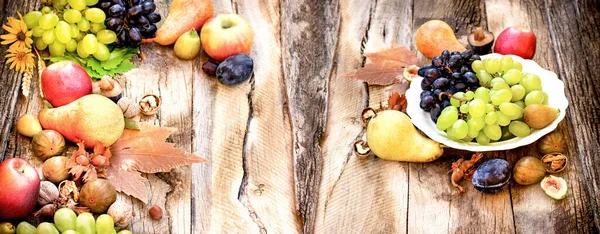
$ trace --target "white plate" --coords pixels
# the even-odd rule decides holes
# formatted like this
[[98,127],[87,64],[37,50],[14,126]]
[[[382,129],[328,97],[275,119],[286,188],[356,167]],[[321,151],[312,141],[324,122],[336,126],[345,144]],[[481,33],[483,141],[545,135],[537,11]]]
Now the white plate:
[[[555,73],[542,68],[535,62],[531,60],[526,60],[519,57],[510,55],[515,61],[520,62],[523,66],[523,72],[528,72],[538,75],[542,81],[542,90],[548,94],[549,98],[548,105],[559,110],[559,115],[551,124],[544,128],[539,130],[533,130],[529,136],[523,138],[519,137],[504,141],[491,143],[486,146],[480,145],[474,142],[459,142],[448,139],[446,133],[442,131],[438,131],[435,124],[431,119],[429,113],[422,110],[419,105],[420,101],[421,85],[422,77],[416,78],[411,82],[410,87],[405,94],[408,101],[407,112],[412,119],[413,124],[427,135],[427,136],[436,141],[452,148],[477,152],[488,151],[507,150],[530,144],[534,142],[555,129],[560,121],[564,120],[568,105],[568,101],[565,95],[564,88],[564,83],[559,79]],[[482,56],[481,59],[490,58],[499,58],[504,56],[496,53]]]

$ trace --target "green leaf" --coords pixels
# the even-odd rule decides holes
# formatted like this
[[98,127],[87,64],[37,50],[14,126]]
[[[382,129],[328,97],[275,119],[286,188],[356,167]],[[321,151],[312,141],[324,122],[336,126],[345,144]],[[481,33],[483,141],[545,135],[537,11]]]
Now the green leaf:
[[83,66],[84,70],[86,70],[86,71],[90,77],[98,79],[101,79],[104,75],[99,73],[88,67],[87,66]]
[[109,75],[113,76],[120,73],[121,74],[131,70],[134,68],[138,67],[129,60],[125,60],[115,69],[110,70],[109,73],[110,73]]
[[138,122],[131,119],[126,118],[124,119],[125,121],[125,128],[127,129],[140,130],[140,127]]
[[88,58],[86,66],[90,68],[96,72],[100,74],[107,72],[102,68],[101,63],[100,61],[94,58]]

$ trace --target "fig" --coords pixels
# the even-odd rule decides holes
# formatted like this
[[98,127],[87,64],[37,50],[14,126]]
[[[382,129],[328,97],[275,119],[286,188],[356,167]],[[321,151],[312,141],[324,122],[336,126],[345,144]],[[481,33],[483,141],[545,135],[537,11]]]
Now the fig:
[[531,127],[535,129],[541,129],[547,126],[558,117],[559,112],[558,110],[543,104],[531,104],[524,109],[523,113],[523,117],[526,123]]
[[97,179],[90,181],[83,185],[80,191],[79,197],[79,201],[80,205],[90,208],[90,211],[94,213],[105,213],[108,209],[116,200],[116,191],[114,186],[104,179]]
[[477,27],[473,33],[469,34],[467,38],[470,45],[475,53],[481,55],[487,54],[491,52],[492,46],[494,41],[494,37],[493,33],[483,29],[481,27]]
[[22,135],[29,137],[33,137],[36,134],[42,131],[42,128],[38,118],[30,114],[23,114],[25,115],[21,116],[17,122],[16,127],[17,131]]
[[69,175],[69,170],[66,165],[70,158],[63,156],[56,156],[48,159],[43,163],[42,168],[42,172],[45,178],[49,181],[55,183],[59,183],[64,180],[68,179]]
[[543,179],[546,173],[546,166],[542,161],[537,158],[531,156],[527,156],[520,159],[515,165],[513,169],[513,178],[518,184],[523,185],[528,185],[536,183]]
[[566,150],[566,142],[563,134],[559,132],[554,131],[546,135],[539,140],[538,145],[539,152],[542,154],[559,153],[564,153]]
[[15,226],[13,225],[9,222],[4,222],[0,223],[0,234],[14,234],[15,232]]
[[32,143],[32,150],[34,155],[44,161],[53,156],[59,155],[64,152],[66,148],[65,144],[65,140],[63,136],[59,132],[52,130],[44,130],[33,136]]
[[567,184],[565,180],[562,178],[551,175],[549,176],[544,178],[541,183],[542,190],[549,196],[554,199],[559,200],[563,199],[566,197],[567,193]]
[[511,177],[511,172],[509,164],[506,160],[500,159],[493,159],[487,161],[483,163],[478,167],[473,175],[472,182],[473,186],[479,191],[485,193],[496,193],[500,191],[505,188],[509,184]]

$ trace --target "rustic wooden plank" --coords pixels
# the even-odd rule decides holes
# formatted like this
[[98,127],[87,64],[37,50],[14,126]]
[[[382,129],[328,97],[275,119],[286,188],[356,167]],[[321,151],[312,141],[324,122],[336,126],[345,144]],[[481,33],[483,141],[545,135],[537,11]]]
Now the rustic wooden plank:
[[[578,207],[589,207],[592,214],[588,216],[583,212],[577,215],[581,222],[577,227],[593,233],[600,232],[600,180],[600,122],[598,116],[600,112],[600,102],[597,98],[600,94],[600,85],[595,78],[594,69],[600,65],[600,32],[598,32],[600,14],[597,1],[555,1],[545,0],[546,14],[551,38],[560,76],[565,83],[566,93],[570,103],[567,115],[569,120],[570,150],[571,162],[578,164],[578,183],[587,193],[579,194],[581,200],[576,200]],[[596,227],[591,227],[587,224],[592,222],[591,215]]]
[[[450,174],[451,162],[457,160],[455,156],[470,157],[471,153],[454,150],[446,150],[444,157],[432,163],[422,164],[410,163],[409,186],[408,233],[429,233],[433,232],[440,233],[470,233],[485,230],[489,233],[505,233],[514,232],[510,195],[508,189],[496,194],[488,195],[477,192],[470,183],[470,181],[462,181],[466,192],[459,194],[450,184]],[[458,39],[462,44],[467,45],[466,37],[473,28],[486,24],[483,2],[477,1],[419,1],[414,3],[414,10],[413,33],[417,30],[419,26],[431,19],[439,19],[444,21],[454,28]],[[487,158],[504,158],[504,152],[493,152],[485,154]]]
[[[408,178],[407,164],[387,161],[374,158],[359,160],[351,151],[353,142],[364,134],[359,118],[362,110],[367,104],[377,104],[388,95],[383,87],[372,89],[367,94],[363,83],[334,77],[339,74],[355,70],[363,61],[363,53],[368,51],[372,52],[391,47],[392,42],[405,42],[411,40],[411,34],[406,34],[404,28],[411,28],[412,10],[410,1],[378,1],[367,4],[361,1],[340,1],[341,22],[339,40],[336,52],[335,76],[330,79],[330,85],[327,124],[323,144],[323,151],[325,163],[319,201],[319,210],[316,233],[401,233],[406,231],[407,198]],[[374,94],[382,99],[374,98]]]
[[[209,60],[205,55],[198,59],[196,66],[198,73],[195,79],[193,96],[194,104],[193,110],[195,123],[193,136],[195,144],[194,149],[208,155],[207,156],[211,163],[193,166],[194,177],[192,181],[193,194],[192,209],[192,233],[214,233],[239,232],[243,230],[248,233],[259,233],[261,228],[252,218],[251,213],[244,202],[239,196],[239,189],[244,180],[244,144],[248,121],[250,114],[249,95],[252,91],[252,83],[247,83],[231,87],[220,84],[213,77],[209,77],[201,71],[202,62]],[[230,1],[213,1],[215,13],[230,13],[235,12],[235,4]]]
[[[255,35],[253,50],[250,54],[254,60],[255,67],[253,84],[248,99],[250,107],[244,149],[244,178],[239,189],[239,198],[245,205],[254,221],[260,228],[262,233],[300,233],[302,228],[295,211],[294,174],[294,166],[292,148],[292,133],[289,113],[287,109],[285,85],[283,78],[280,27],[280,6],[279,0],[262,1],[234,1],[234,10],[248,20],[254,31]],[[274,201],[277,201],[274,208]]]
[[[589,223],[578,221],[583,217],[590,217],[589,207],[580,205],[584,202],[580,193],[585,193],[581,187],[577,171],[581,170],[577,163],[571,163],[567,171],[557,174],[566,179],[569,185],[569,192],[566,199],[561,201],[556,201],[545,195],[538,184],[527,186],[521,186],[515,183],[511,184],[511,195],[516,233],[563,233],[567,232],[578,233],[585,233],[590,231]],[[485,2],[488,19],[496,19],[488,21],[489,29],[496,35],[509,26],[515,26],[519,25],[532,30],[535,34],[537,39],[536,53],[534,60],[544,68],[553,71],[557,72],[558,68],[552,47],[545,9],[538,7],[544,5],[543,1],[517,1],[494,0]],[[507,158],[513,166],[522,156],[534,156],[541,157],[537,151],[535,143],[529,146],[518,148],[507,153]],[[560,124],[557,130],[568,136],[567,119]],[[560,209],[564,212],[552,212]]]
[[[29,99],[25,99],[21,94],[21,81],[22,75],[10,69],[5,64],[6,60],[4,52],[8,49],[4,44],[0,49],[1,54],[0,59],[0,110],[0,141],[0,162],[6,157],[14,157],[17,146],[17,140],[15,136],[16,130],[12,127],[21,114],[17,106],[27,105],[28,101],[31,97],[35,97],[32,92]],[[15,0],[0,0],[0,6],[2,6],[2,11],[0,11],[0,21],[3,25],[7,22],[6,17],[13,17],[18,18],[17,11],[26,12],[39,6],[39,2],[35,0],[13,1]],[[6,33],[5,29],[1,29],[2,34]],[[36,84],[32,80],[32,87]]]
[[[139,64],[138,68],[126,73],[127,81],[125,87],[125,95],[135,100],[140,100],[145,94],[157,94],[161,99],[162,103],[158,113],[153,116],[142,117],[142,121],[165,127],[173,127],[180,129],[169,138],[179,147],[183,148],[187,151],[191,151],[191,140],[189,136],[191,127],[191,78],[192,70],[188,62],[177,60],[172,54],[171,49],[154,45],[146,45],[141,48],[147,55],[146,60]],[[174,169],[175,173],[165,173],[159,176],[151,175],[144,175],[148,180],[148,193],[149,201],[145,204],[141,201],[129,197],[134,211],[137,215],[133,219],[131,229],[134,233],[154,233],[158,232],[181,233],[186,233],[184,229],[186,221],[189,227],[190,217],[190,184],[191,174],[186,174],[185,169]],[[165,214],[161,220],[157,221],[151,220],[148,215],[148,209],[153,205],[157,205],[163,209]]]
[[317,201],[323,166],[323,161],[320,143],[326,122],[328,82],[332,74],[332,69],[339,26],[339,7],[337,1],[285,1],[281,3],[282,25],[281,32],[283,53],[283,66],[291,117],[294,140],[293,149],[295,164],[295,178],[297,207],[304,226],[304,233],[313,233],[316,219]]

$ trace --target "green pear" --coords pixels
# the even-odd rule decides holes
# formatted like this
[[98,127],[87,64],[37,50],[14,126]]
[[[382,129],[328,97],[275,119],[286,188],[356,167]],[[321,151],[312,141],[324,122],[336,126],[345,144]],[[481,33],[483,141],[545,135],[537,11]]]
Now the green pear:
[[38,117],[43,128],[57,131],[63,135],[67,140],[78,143],[83,141],[86,148],[93,148],[97,143],[101,143],[107,147],[116,142],[123,132],[124,128],[124,118],[121,108],[109,99],[103,96],[95,94],[91,94],[82,97],[67,105],[52,109],[45,109],[40,112]]
[[399,111],[391,110],[379,112],[376,117],[370,120],[367,127],[367,142],[372,152],[377,156],[383,159],[396,161],[417,162],[430,162],[442,156],[443,150],[438,143],[420,134],[413,125],[410,118],[405,114]]

